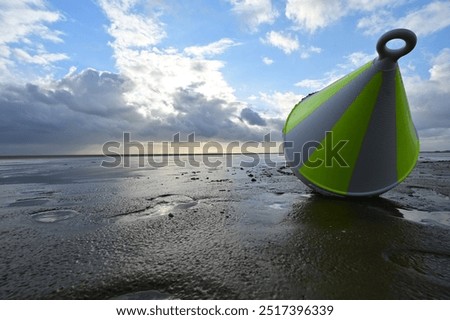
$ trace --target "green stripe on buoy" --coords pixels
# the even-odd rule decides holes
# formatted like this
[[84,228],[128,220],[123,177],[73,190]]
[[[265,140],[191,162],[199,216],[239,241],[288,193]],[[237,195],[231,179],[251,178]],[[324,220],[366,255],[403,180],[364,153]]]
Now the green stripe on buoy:
[[408,107],[408,102],[401,75],[400,70],[397,69],[395,80],[396,85],[396,117],[397,139],[397,176],[398,182],[403,181],[413,169],[419,156],[420,146],[416,131],[412,121],[410,111]]
[[[293,109],[289,115],[283,129],[283,133],[286,134],[294,128],[298,124],[311,114],[316,109],[321,105],[328,100],[349,83],[366,70],[372,65],[372,62],[369,62],[364,65],[358,69],[339,80],[331,84],[327,87],[305,99],[297,104]],[[301,107],[297,107],[301,103]]]
[[[300,174],[319,187],[323,189],[337,194],[346,195],[348,190],[349,185],[367,128],[378,96],[382,81],[382,73],[378,72],[372,78],[334,126],[332,130],[333,134],[333,143],[337,143],[340,141],[348,141],[339,153],[348,165],[347,167],[343,167],[334,162],[330,166],[326,166],[326,159],[325,148],[315,150],[304,165],[299,170]],[[322,147],[331,142],[327,136],[321,143]],[[319,168],[313,166],[321,161],[323,163]]]

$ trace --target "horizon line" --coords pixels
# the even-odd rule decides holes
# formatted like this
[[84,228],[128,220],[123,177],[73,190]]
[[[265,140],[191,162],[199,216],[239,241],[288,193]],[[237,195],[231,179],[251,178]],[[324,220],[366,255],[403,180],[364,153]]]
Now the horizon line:
[[[230,153],[225,153],[180,153],[176,154],[172,153],[144,154],[119,154],[115,153],[109,154],[51,154],[29,155],[0,155],[0,160],[15,159],[38,158],[65,158],[100,157],[137,157],[160,156],[214,156],[237,155],[266,154],[283,155],[283,153],[277,152],[252,152]],[[450,150],[438,150],[432,151],[424,150],[419,153],[450,153]]]
[[272,154],[283,155],[283,153],[277,152],[245,152],[243,153],[180,153],[176,154],[172,153],[144,154],[119,154],[115,153],[109,154],[58,154],[26,155],[0,155],[0,160],[4,159],[23,158],[71,158],[94,157],[137,157],[160,156],[213,156],[236,155],[262,154]]

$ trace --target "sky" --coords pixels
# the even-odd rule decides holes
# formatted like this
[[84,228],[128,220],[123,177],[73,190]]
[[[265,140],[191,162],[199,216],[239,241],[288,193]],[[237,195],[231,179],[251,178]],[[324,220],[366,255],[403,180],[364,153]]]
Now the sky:
[[[62,0],[0,0],[0,155],[72,154],[101,153],[101,146],[108,141],[122,141],[123,132],[129,132],[132,140],[147,141],[172,141],[174,134],[180,132],[182,138],[193,132],[199,141],[262,141],[265,134],[271,133],[274,140],[281,140],[281,130],[288,114],[295,104],[309,93],[319,90],[376,57],[375,45],[379,37],[388,30],[401,27],[410,29],[418,35],[417,47],[399,62],[414,122],[420,137],[422,150],[450,150],[450,0],[286,0],[194,0],[186,1],[164,0]],[[395,48],[403,44],[392,40],[388,45]]]

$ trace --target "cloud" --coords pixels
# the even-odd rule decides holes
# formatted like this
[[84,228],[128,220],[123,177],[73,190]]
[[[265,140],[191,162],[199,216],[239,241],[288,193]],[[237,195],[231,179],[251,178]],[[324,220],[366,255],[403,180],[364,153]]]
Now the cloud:
[[298,87],[307,89],[310,93],[320,90],[341,78],[350,72],[360,67],[364,64],[374,59],[378,55],[375,53],[369,54],[364,52],[358,51],[359,52],[354,52],[348,55],[344,56],[345,62],[338,64],[336,68],[325,73],[323,78],[315,79],[303,79],[293,84]]
[[[129,43],[121,38],[128,35],[120,31],[121,22],[115,21],[125,19],[122,15],[109,13],[113,8],[102,2],[103,8],[110,19],[111,26],[117,27],[108,29],[114,40],[112,44],[116,61],[116,66],[128,84],[128,88],[123,94],[124,103],[128,106],[132,106],[142,117],[149,124],[153,123],[154,130],[144,130],[148,135],[155,137],[170,136],[177,132],[194,132],[198,137],[224,139],[257,139],[263,132],[271,129],[264,127],[265,123],[263,118],[251,117],[246,110],[243,115],[246,121],[242,121],[242,111],[248,106],[244,103],[236,100],[233,89],[225,80],[221,71],[224,65],[222,61],[212,59],[209,57],[222,53],[230,47],[239,44],[230,39],[224,38],[204,46],[190,46],[179,52],[173,48],[161,49],[154,46],[142,48],[136,48],[136,44]],[[166,34],[160,28],[161,24],[156,15],[150,14],[147,31],[151,34]],[[126,7],[125,14],[132,11],[132,7]],[[260,124],[255,126],[250,124]]]
[[46,5],[45,1],[39,0],[18,0],[14,1],[1,1],[0,6],[0,28],[2,31],[0,35],[0,43],[17,43],[29,40],[29,36],[36,36],[40,38],[54,42],[63,42],[60,37],[61,33],[48,28],[47,25],[58,21],[62,19],[62,15],[58,12],[49,10]]
[[209,99],[202,94],[197,92],[196,93],[195,86],[178,90],[175,95],[174,100],[174,107],[179,113],[169,115],[166,119],[167,125],[163,125],[162,129],[172,134],[179,131],[184,133],[195,132],[196,136],[207,138],[217,138],[225,140],[229,139],[256,138],[256,132],[250,129],[240,121],[238,116],[235,115],[238,108],[239,104],[230,104],[226,101],[215,98]]
[[284,34],[280,32],[272,31],[271,31],[267,33],[266,34],[265,38],[260,40],[264,43],[271,45],[280,49],[286,54],[289,54],[299,49],[300,46],[297,37],[295,37],[290,34]]
[[[233,90],[225,80],[221,72],[224,62],[205,57],[221,53],[236,42],[225,38],[204,46],[193,46],[179,52],[174,48],[160,49],[156,46],[166,34],[156,12],[148,12],[146,17],[135,12],[136,1],[102,1],[100,4],[110,20],[108,31],[113,38],[111,44],[119,73],[104,72],[89,68],[79,72],[73,66],[62,79],[24,84],[4,84],[0,86],[0,112],[5,114],[0,125],[0,130],[5,133],[0,138],[3,154],[46,154],[82,152],[87,149],[99,153],[102,144],[110,140],[121,141],[123,132],[131,132],[133,139],[145,141],[169,140],[178,132],[185,135],[194,132],[199,139],[238,140],[259,140],[274,124],[273,120],[268,124],[261,116],[244,111],[247,107],[246,103],[237,101]],[[30,53],[15,49],[14,55],[21,55],[22,60],[41,65],[67,57],[36,50]],[[0,46],[0,54],[7,56],[14,52],[8,47]],[[144,30],[140,33],[135,28]]]
[[10,73],[10,68],[12,68],[14,64],[12,60],[10,59],[11,51],[8,45],[0,44],[0,71],[3,76],[2,77],[4,80],[7,76],[11,76]]
[[343,57],[347,60],[343,64],[339,64],[339,67],[344,70],[350,70],[355,69],[360,67],[366,63],[376,58],[379,55],[375,52],[369,54],[361,51],[357,51]]
[[[144,116],[161,120],[178,112],[174,107],[175,97],[179,90],[189,88],[202,95],[207,99],[220,99],[233,104],[236,99],[233,93],[233,89],[226,83],[220,70],[224,66],[223,62],[204,58],[203,56],[218,53],[235,44],[229,39],[223,39],[206,46],[189,47],[182,53],[178,53],[176,49],[162,50],[153,46],[141,48],[141,45],[155,44],[166,35],[156,14],[149,13],[147,17],[141,16],[133,12],[133,6],[137,1],[124,4],[117,2],[102,1],[101,6],[110,20],[110,26],[109,31],[114,40],[112,44],[116,61],[116,66],[122,75],[134,84],[132,89],[123,94],[127,103],[136,107]],[[124,23],[130,19],[140,21],[145,21],[145,31],[148,36],[143,37],[144,41],[134,42],[129,39],[130,26]],[[140,29],[143,26],[135,26]]]
[[251,32],[256,32],[261,24],[272,24],[279,15],[278,11],[273,7],[271,0],[228,0],[231,4],[233,6],[232,10],[241,20]]
[[0,108],[2,115],[0,142],[3,154],[37,154],[75,152],[83,148],[87,145],[102,143],[110,139],[119,138],[122,131],[129,130],[142,118],[133,108],[127,107],[123,99],[122,94],[126,87],[126,79],[116,74],[89,69],[77,74],[70,75],[59,81],[55,81],[45,87],[34,84],[12,84],[0,86]]
[[302,53],[301,51],[300,57],[303,59],[306,59],[310,57],[312,53],[321,53],[322,51],[322,49],[318,47],[312,46],[307,47],[303,46],[301,48]]
[[259,97],[255,97],[268,107],[266,114],[271,118],[276,118],[285,119],[292,109],[305,95],[300,95],[290,91],[284,92],[274,91],[276,92],[268,93],[260,92]]
[[310,57],[314,53],[319,53],[323,50],[320,47],[300,45],[297,37],[289,33],[279,32],[275,31],[271,31],[266,33],[265,37],[260,39],[261,42],[275,47],[281,50],[286,54],[290,54],[299,51],[301,59],[306,59]]
[[438,31],[449,26],[450,24],[450,2],[446,1],[445,2],[438,1],[432,2],[416,11],[414,11],[399,19],[396,25],[404,27],[415,31],[418,35],[427,35]]
[[26,63],[35,64],[46,66],[58,61],[66,60],[70,58],[66,54],[58,53],[49,53],[43,52],[36,54],[32,55],[26,51],[22,49],[18,48],[13,48],[13,52],[18,60]]
[[[427,139],[430,133],[440,133],[448,135],[450,129],[448,120],[450,116],[450,111],[448,103],[450,100],[450,88],[448,85],[450,82],[450,48],[446,48],[440,51],[438,55],[431,59],[431,65],[428,78],[423,79],[416,75],[403,76],[414,121],[421,137],[424,135]],[[450,140],[446,140],[445,149],[450,149]],[[424,149],[432,149],[427,146],[426,139],[423,144]],[[438,135],[433,137],[439,139]]]
[[434,82],[438,85],[439,90],[447,92],[450,91],[448,84],[450,79],[450,48],[445,48],[434,58],[432,60],[432,67],[430,70],[430,80]]
[[121,141],[123,132],[130,132],[133,139],[144,141],[171,141],[174,134],[180,132],[183,137],[193,131],[199,139],[240,140],[260,140],[271,127],[264,127],[264,121],[260,116],[258,124],[255,117],[247,116],[246,120],[250,123],[252,118],[256,126],[248,125],[240,120],[239,109],[245,109],[245,105],[238,103],[231,104],[226,101],[215,98],[211,99],[196,91],[195,85],[187,88],[179,88],[173,96],[175,112],[162,118],[144,117],[135,106],[129,104],[125,97],[127,92],[133,89],[133,83],[121,74],[88,69],[78,72],[73,70],[60,80],[43,85],[33,84],[12,84],[0,86],[0,111],[3,115],[0,124],[0,143],[3,155],[12,154],[49,154],[82,153],[86,149],[100,154],[102,144],[110,140]]
[[364,33],[370,35],[379,34],[389,29],[396,28],[407,28],[412,30],[419,36],[425,36],[446,28],[450,25],[450,2],[446,1],[434,1],[411,12],[402,17],[395,17],[391,11],[386,10],[382,10],[371,15],[362,18],[358,21],[357,28],[364,30]]
[[370,35],[381,34],[382,32],[392,28],[391,26],[395,24],[395,20],[390,11],[384,10],[380,10],[380,11],[371,15],[364,17],[358,20],[357,27],[358,29],[362,29],[366,35]]
[[285,16],[293,22],[296,28],[312,33],[319,29],[327,27],[347,16],[356,14],[360,16],[357,23],[357,27],[369,35],[378,34],[389,29],[400,27],[407,28],[415,31],[419,35],[428,35],[443,29],[450,25],[450,2],[446,1],[433,1],[413,11],[408,12],[405,16],[395,17],[393,9],[409,2],[405,0],[401,1],[382,0],[378,1],[366,0],[337,0],[333,1],[321,0],[288,0],[286,5]]
[[132,84],[122,75],[109,72],[104,72],[93,69],[86,69],[78,73],[72,70],[68,75],[50,85],[51,90],[47,91],[49,96],[54,96],[58,101],[62,102],[70,109],[76,112],[112,119],[123,119],[131,121],[137,120],[142,118],[133,107],[127,104],[124,99],[123,94],[132,88]]
[[267,123],[266,122],[259,114],[250,108],[249,107],[245,107],[247,108],[242,109],[240,114],[241,118],[249,124],[251,125],[262,126],[266,126]]
[[[270,130],[272,139],[276,141],[281,141],[283,138],[281,133],[285,122],[285,120],[293,108],[304,96],[290,91],[281,92],[279,91],[274,91],[272,92],[259,92],[258,96],[254,95],[248,98],[254,105],[258,105],[258,112],[256,113],[255,118],[260,117],[264,122],[259,123],[264,127],[253,126],[253,128],[259,128],[259,140],[262,134],[266,133]],[[248,108],[248,118],[253,119],[252,109]],[[245,120],[249,122],[249,119]]]
[[301,80],[296,83],[295,82],[295,86],[307,89],[312,93],[322,89],[328,85],[340,78],[338,77],[337,77],[333,74],[328,74],[327,76],[321,79],[305,79]]
[[312,93],[318,91],[322,89],[341,78],[344,74],[341,69],[337,69],[326,73],[325,74],[323,78],[315,79],[303,79],[295,83],[294,86],[302,88],[307,89],[307,94]]
[[140,112],[146,116],[163,118],[168,114],[174,113],[174,95],[179,89],[192,88],[209,99],[216,98],[233,103],[236,99],[233,93],[234,91],[225,80],[220,70],[225,65],[221,61],[187,57],[181,54],[167,54],[158,50],[136,50],[128,49],[116,51],[117,66],[121,73],[133,82],[133,89],[126,93],[126,100],[139,108]]
[[268,57],[263,57],[262,60],[264,64],[269,65],[273,64],[274,62],[274,60],[273,60]]
[[342,2],[343,1],[313,0],[288,0],[286,4],[286,9],[285,13],[287,18],[293,21],[298,28],[307,30],[309,32],[313,32],[320,28],[326,27],[327,26],[338,20],[346,14],[346,11]]
[[228,38],[224,38],[217,41],[204,46],[194,46],[188,47],[184,49],[184,53],[188,55],[200,58],[217,55],[221,54],[229,48],[234,46],[241,45]]
[[111,22],[108,31],[115,39],[112,45],[115,49],[133,47],[137,48],[148,47],[158,43],[167,36],[163,28],[163,24],[157,19],[156,13],[150,14],[147,16],[143,14],[134,13],[134,6],[138,4],[140,0],[129,0],[125,1],[117,0],[100,0],[100,5]]
[[63,42],[62,37],[62,32],[50,29],[48,25],[62,20],[63,16],[60,12],[49,9],[45,1],[41,0],[18,0],[14,1],[1,1],[0,4],[0,37],[0,68],[2,81],[20,81],[19,73],[16,68],[18,63],[33,64],[50,66],[54,62],[70,58],[64,53],[49,53],[42,43],[46,41],[57,43]]
[[[356,12],[364,14],[370,12],[382,10],[382,8],[389,9],[402,4],[406,1],[396,1],[395,3],[390,0],[381,0],[377,1],[369,0],[336,0],[332,1],[324,0],[287,0],[285,15],[288,19],[292,20],[297,28],[313,33],[319,29],[327,27],[338,21],[346,16]],[[362,18],[364,20],[363,24],[370,22],[370,19]]]
[[368,11],[373,11],[381,7],[391,7],[398,6],[406,2],[408,0],[398,0],[394,1],[390,0],[380,0],[376,1],[370,0],[348,0],[344,2],[345,6],[351,10]]
[[425,151],[446,150],[450,150],[450,128],[431,128],[429,129],[422,129],[419,133],[420,138],[421,150]]

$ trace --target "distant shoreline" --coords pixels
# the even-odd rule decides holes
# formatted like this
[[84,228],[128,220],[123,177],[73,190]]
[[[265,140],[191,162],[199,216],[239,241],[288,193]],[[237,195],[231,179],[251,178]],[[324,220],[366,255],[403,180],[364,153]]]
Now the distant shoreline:
[[[123,155],[115,154],[91,154],[61,155],[0,155],[0,160],[9,159],[15,159],[38,158],[73,158],[96,157],[126,157],[124,156],[134,157],[145,156],[143,157],[154,156],[206,156],[204,155],[211,156],[240,155],[241,154],[245,155],[248,154],[267,154],[282,155],[282,153],[274,152],[249,152],[245,153],[191,153],[169,154],[146,154],[142,155],[136,154]],[[450,150],[444,150],[440,151],[420,151],[420,154],[429,153],[450,153]]]
[[[49,159],[72,158],[88,158],[111,157],[148,157],[152,156],[161,157],[188,156],[216,156],[239,155],[249,155],[256,154],[263,155],[267,154],[276,155],[284,155],[281,153],[275,152],[271,153],[257,152],[248,152],[246,153],[193,153],[171,154],[146,154],[142,155],[136,154],[124,155],[112,154],[108,155],[100,154],[94,154],[72,155],[0,155],[0,160],[28,159]],[[421,151],[420,154],[431,153],[439,154],[442,153],[450,153],[450,150],[445,150],[441,151]]]
[[100,154],[73,155],[14,155],[0,156],[0,160],[27,159],[47,159],[70,158],[87,158],[110,157],[139,157],[160,156],[164,157],[185,156],[216,156],[239,155],[248,155],[257,154],[261,155],[268,154],[279,155],[283,154],[276,152],[272,153],[256,152],[248,152],[246,153],[193,153],[171,154],[146,154],[142,155],[136,154],[124,155],[112,154],[108,155]]

